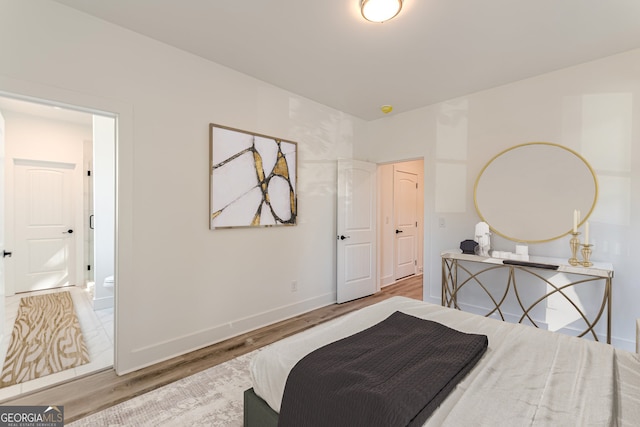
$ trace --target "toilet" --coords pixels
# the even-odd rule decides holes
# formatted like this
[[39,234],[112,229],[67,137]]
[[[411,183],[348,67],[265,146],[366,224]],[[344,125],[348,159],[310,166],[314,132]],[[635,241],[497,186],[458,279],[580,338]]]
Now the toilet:
[[114,276],[112,275],[107,277],[106,277],[103,284],[104,288],[114,288],[115,283],[114,280]]

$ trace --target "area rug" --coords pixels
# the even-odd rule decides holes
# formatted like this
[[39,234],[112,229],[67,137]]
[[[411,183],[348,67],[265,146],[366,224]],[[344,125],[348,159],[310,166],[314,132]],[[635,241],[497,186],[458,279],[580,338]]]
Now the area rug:
[[16,320],[13,327],[11,339],[0,379],[0,388],[24,382],[78,366],[89,362],[89,354],[83,339],[79,322],[75,312],[73,302],[69,291],[64,291],[21,298]]
[[243,392],[251,386],[249,367],[250,360],[261,350],[257,350],[182,379],[69,424],[68,427],[123,426],[149,427],[168,426],[210,426],[239,427],[243,425]]

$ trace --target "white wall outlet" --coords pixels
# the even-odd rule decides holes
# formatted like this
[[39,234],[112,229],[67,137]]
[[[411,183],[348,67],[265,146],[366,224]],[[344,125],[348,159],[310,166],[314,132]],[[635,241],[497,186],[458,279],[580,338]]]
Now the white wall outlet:
[[444,217],[439,217],[438,220],[438,224],[439,228],[446,228],[446,221]]
[[295,280],[291,282],[291,292],[297,292],[298,290],[298,284]]

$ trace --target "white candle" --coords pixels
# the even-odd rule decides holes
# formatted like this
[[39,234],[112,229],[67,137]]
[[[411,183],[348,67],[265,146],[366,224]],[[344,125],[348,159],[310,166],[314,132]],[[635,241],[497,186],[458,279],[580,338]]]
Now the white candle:
[[573,233],[577,233],[577,223],[578,225],[577,218],[577,210],[574,210],[573,215]]
[[588,220],[585,224],[585,239],[584,244],[587,245],[589,244],[589,223]]

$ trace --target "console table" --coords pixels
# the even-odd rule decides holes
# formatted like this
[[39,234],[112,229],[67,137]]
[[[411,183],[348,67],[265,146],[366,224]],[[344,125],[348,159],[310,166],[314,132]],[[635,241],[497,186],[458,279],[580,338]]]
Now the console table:
[[[530,256],[529,262],[539,264],[539,266],[504,264],[502,259],[463,254],[458,250],[449,250],[441,253],[442,263],[442,305],[459,309],[458,300],[458,294],[461,289],[476,283],[488,296],[495,306],[484,316],[488,317],[496,313],[505,321],[504,313],[501,306],[512,289],[522,313],[518,323],[522,323],[526,318],[534,327],[539,327],[531,316],[531,311],[542,302],[552,295],[561,295],[576,311],[585,323],[586,329],[577,336],[581,337],[590,333],[596,341],[600,341],[594,328],[604,316],[606,320],[606,342],[611,344],[611,301],[612,281],[614,273],[612,265],[607,263],[594,263],[592,267],[572,266],[568,264],[566,259]],[[577,301],[574,301],[568,293],[569,288],[597,281],[603,285],[603,295],[599,310],[595,316],[588,318]],[[521,272],[549,286],[546,293],[530,304],[524,304],[516,278],[516,272]],[[481,281],[479,276],[490,271],[506,270],[507,275],[505,287],[500,291],[500,295],[492,295],[487,286]],[[543,273],[547,266],[558,266],[558,268],[546,270],[580,276],[575,280],[561,285],[555,284],[547,278],[543,277]],[[474,272],[464,264],[469,262],[474,263],[479,270]]]

